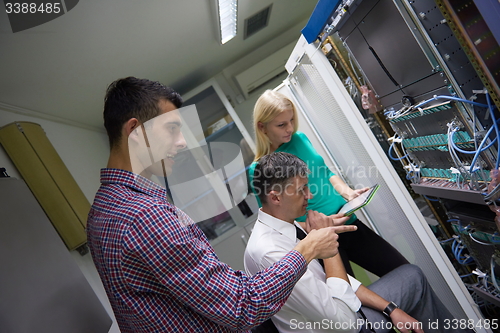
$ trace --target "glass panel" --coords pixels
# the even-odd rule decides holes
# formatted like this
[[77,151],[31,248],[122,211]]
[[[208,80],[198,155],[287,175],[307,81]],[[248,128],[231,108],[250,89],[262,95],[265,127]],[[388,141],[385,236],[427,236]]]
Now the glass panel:
[[[242,213],[244,219],[253,216],[255,208],[248,204],[246,200],[249,190],[246,170],[253,160],[254,155],[223,103],[213,86],[211,86],[184,102],[184,106],[195,104],[205,138],[204,142],[200,140],[200,145],[213,166],[221,176],[230,195],[234,207],[238,207],[236,214]],[[198,222],[199,226],[210,240],[218,238],[236,225],[233,219],[236,210],[231,208],[230,212],[225,212],[211,218]],[[201,200],[187,204],[193,205],[197,204],[201,210],[207,203]],[[239,163],[242,156],[244,167]]]
[[225,212],[217,216],[198,223],[198,225],[202,230],[205,234],[209,240],[213,240],[220,236],[232,228],[236,226],[229,213],[230,212]]

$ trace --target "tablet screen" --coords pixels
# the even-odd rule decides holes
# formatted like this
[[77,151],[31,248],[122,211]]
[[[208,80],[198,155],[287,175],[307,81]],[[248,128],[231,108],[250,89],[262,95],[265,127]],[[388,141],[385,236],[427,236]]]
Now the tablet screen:
[[369,203],[371,199],[377,190],[378,190],[379,186],[377,183],[376,185],[372,186],[369,190],[363,193],[357,197],[348,202],[342,207],[338,213],[342,213],[346,215],[351,215],[355,211]]

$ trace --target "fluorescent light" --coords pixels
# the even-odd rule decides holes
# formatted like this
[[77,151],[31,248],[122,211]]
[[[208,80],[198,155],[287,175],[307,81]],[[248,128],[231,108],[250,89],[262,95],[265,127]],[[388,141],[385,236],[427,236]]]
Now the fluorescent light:
[[236,36],[237,28],[237,0],[218,0],[217,2],[220,32],[221,44],[224,44]]

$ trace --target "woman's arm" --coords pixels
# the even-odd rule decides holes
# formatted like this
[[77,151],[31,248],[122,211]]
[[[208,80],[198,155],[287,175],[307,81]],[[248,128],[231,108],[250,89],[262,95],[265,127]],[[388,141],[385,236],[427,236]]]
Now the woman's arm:
[[353,199],[363,193],[370,189],[367,187],[360,189],[354,190],[349,187],[339,176],[335,175],[329,178],[329,180],[335,189],[342,197],[348,201],[352,200]]

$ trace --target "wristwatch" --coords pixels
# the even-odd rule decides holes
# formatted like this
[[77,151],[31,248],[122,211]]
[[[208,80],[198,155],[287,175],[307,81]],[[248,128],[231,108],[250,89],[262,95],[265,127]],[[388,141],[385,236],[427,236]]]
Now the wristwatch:
[[390,302],[387,306],[382,312],[382,313],[388,317],[390,317],[390,314],[396,309],[400,307],[395,303],[393,302]]

